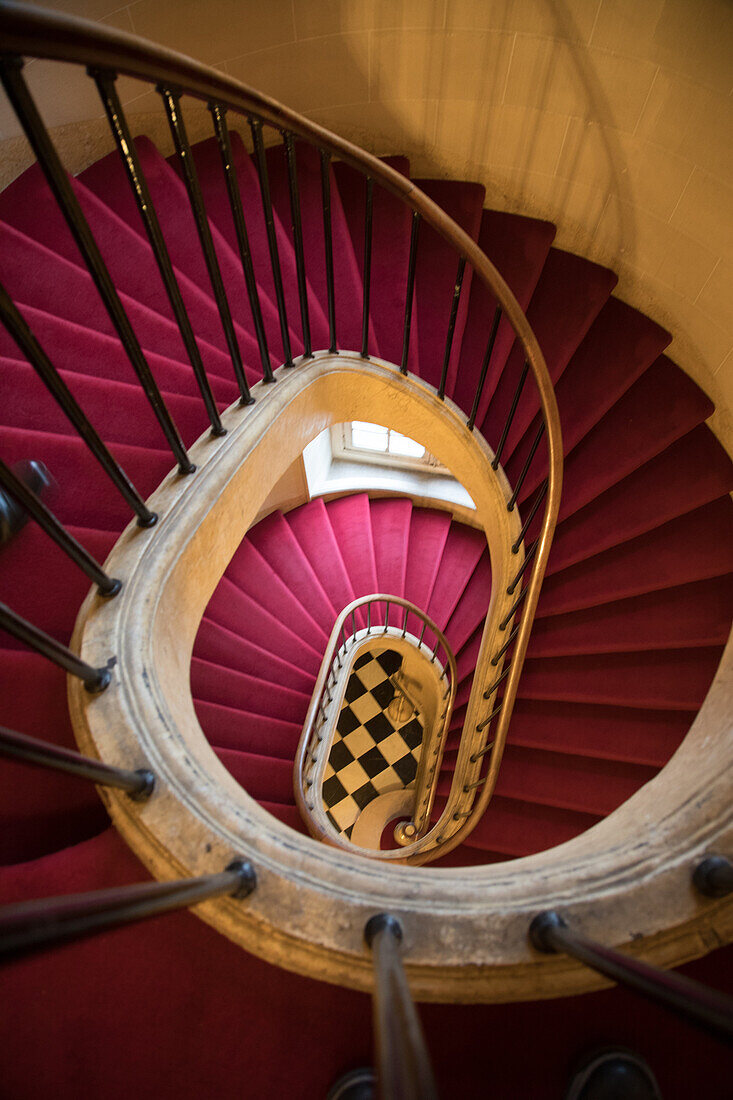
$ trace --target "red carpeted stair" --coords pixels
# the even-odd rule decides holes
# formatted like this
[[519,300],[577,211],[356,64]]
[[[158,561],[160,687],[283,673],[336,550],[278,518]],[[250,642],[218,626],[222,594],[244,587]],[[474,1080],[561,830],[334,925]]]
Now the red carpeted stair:
[[[706,426],[711,402],[664,354],[670,338],[657,324],[614,296],[614,274],[555,247],[550,223],[483,209],[483,189],[472,183],[423,181],[422,185],[481,245],[511,286],[538,336],[557,390],[567,459],[562,510],[495,798],[477,830],[444,862],[461,865],[511,859],[566,841],[600,820],[658,772],[684,737],[713,678],[733,615],[733,524],[731,463]],[[301,980],[249,958],[186,914],[22,963],[9,971],[5,1003],[12,1004],[29,985],[38,991],[36,1006],[8,1041],[30,1051],[43,1035],[45,1060],[31,1079],[20,1061],[5,1072],[8,1097],[91,1095],[239,1095],[247,1072],[254,1096],[314,1097],[343,1069],[369,1056],[366,998]],[[195,645],[190,682],[201,726],[226,767],[267,810],[302,832],[292,793],[291,763],[326,640],[337,613],[354,597],[376,590],[406,596],[434,617],[455,649],[460,683],[437,810],[448,788],[491,585],[489,557],[480,533],[405,499],[371,499],[363,494],[270,515],[247,534],[206,610]],[[0,195],[0,276],[62,376],[144,497],[172,467],[170,453],[74,244],[35,167]],[[1,893],[4,899],[93,888],[141,878],[142,872],[110,827],[95,791],[74,779],[2,763]],[[87,170],[73,183],[159,385],[187,445],[208,427],[198,390],[120,164],[113,154]],[[53,511],[101,561],[129,519],[128,512],[8,335],[1,330],[0,454],[7,463],[40,458],[56,477]],[[483,1096],[481,1034],[492,1031],[496,1096],[559,1095],[563,1073],[555,1051],[588,1028],[578,1002],[566,1008],[567,1033],[535,1058],[542,1072],[508,1058],[518,1020],[541,1037],[547,1006],[425,1011],[427,1029],[446,1095]],[[223,409],[239,397],[182,180],[146,138],[137,145],[217,403]],[[66,642],[88,584],[36,528],[30,525],[0,555],[0,599]],[[72,746],[63,674],[5,636],[0,641],[0,724]],[[408,209],[375,189],[370,350],[398,361],[411,220]],[[331,176],[338,346],[360,349],[365,181],[346,166],[334,165]],[[440,238],[423,225],[416,272],[410,368],[435,385],[440,377],[457,259]],[[216,146],[210,140],[193,149],[249,384],[260,376],[259,356]],[[466,271],[449,365],[447,393],[469,413],[496,303]],[[320,170],[317,155],[297,147],[313,347],[328,345]],[[280,364],[283,349],[255,167],[236,136],[233,145],[272,362]],[[283,150],[267,152],[292,354],[303,351],[294,246]],[[496,447],[524,359],[502,319],[476,424]],[[527,384],[501,459],[512,481],[523,468],[539,424],[537,399]],[[630,1045],[623,997],[615,993],[596,996],[597,1015]],[[546,455],[541,443],[519,497],[527,511],[544,476]],[[105,1022],[97,1054],[78,1043],[101,1003]],[[114,1002],[103,996],[118,958],[127,960]],[[452,1035],[479,1040],[451,1066]],[[324,1025],[319,1044],[308,1018],[315,1002]],[[176,1015],[157,1019],[148,988]],[[670,1069],[665,1096],[685,1096]],[[129,1056],[144,1080],[141,1086],[123,1070]],[[236,1086],[221,1073],[234,1063]],[[230,1037],[224,1053],[211,1036]],[[66,1065],[61,1085],[51,1066]],[[674,1042],[663,1054],[675,1066]]]

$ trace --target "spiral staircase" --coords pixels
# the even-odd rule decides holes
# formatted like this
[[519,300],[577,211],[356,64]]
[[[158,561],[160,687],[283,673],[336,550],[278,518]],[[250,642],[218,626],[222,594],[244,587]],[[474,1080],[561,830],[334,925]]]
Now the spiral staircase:
[[[714,679],[733,619],[733,477],[730,460],[705,424],[711,401],[665,354],[670,334],[615,295],[613,272],[553,246],[553,225],[484,208],[483,188],[463,181],[416,180],[416,185],[469,235],[505,279],[538,339],[557,397],[565,454],[564,494],[494,797],[469,837],[432,866],[477,867],[541,853],[585,833],[653,779],[681,745]],[[246,953],[187,912],[12,963],[2,973],[5,1095],[124,1095],[321,1096],[340,1071],[370,1059],[365,995],[287,972]],[[215,138],[200,142],[192,152],[249,389],[258,393],[263,331],[274,368],[307,352],[301,318],[304,290],[314,350],[330,347],[335,314],[339,348],[358,351],[367,335],[371,356],[399,365],[403,352],[405,285],[414,279],[408,371],[445,394],[494,448],[507,422],[500,460],[523,520],[543,492],[548,453],[536,441],[542,417],[536,390],[518,387],[527,355],[484,281],[460,272],[456,294],[455,249],[427,225],[414,252],[414,215],[396,196],[379,191],[374,198],[369,317],[364,327],[364,177],[345,161],[328,170],[333,272],[324,235],[322,157],[306,143],[294,144],[302,224],[293,223],[287,159],[280,144],[265,151],[274,223],[261,204],[261,172],[236,131],[230,138],[261,308],[261,329],[244,292],[239,244]],[[259,805],[293,831],[306,833],[293,793],[292,765],[325,644],[340,609],[358,597],[382,591],[412,601],[436,621],[457,657],[458,689],[433,819],[446,805],[491,594],[491,565],[485,535],[449,514],[402,497],[360,493],[273,512],[247,531],[207,605],[194,644],[189,679],[198,722],[222,765]],[[38,164],[0,193],[0,279],[64,381],[145,500],[168,477],[172,457]],[[645,1048],[667,1096],[722,1095],[723,1071],[706,1039],[685,1033],[683,1049],[673,1023],[645,1008],[630,1020],[623,994],[616,989],[546,1004],[426,1005],[422,1014],[443,1095],[556,1096],[578,1051],[608,1041]],[[142,872],[93,789],[69,777],[3,762],[2,902],[138,882]],[[115,151],[81,173],[72,186],[185,446],[189,449],[210,425],[121,160]],[[0,445],[5,464],[42,460],[56,481],[49,505],[71,534],[102,563],[129,522],[129,507],[105,486],[103,474],[4,328],[0,343],[3,388]],[[177,156],[167,160],[142,136],[136,149],[220,415],[241,397]],[[66,643],[89,582],[34,524],[27,524],[0,553],[1,597],[19,614]],[[4,634],[0,664],[0,723],[70,748],[74,743],[63,672]],[[688,965],[688,972],[721,987],[729,949]],[[496,316],[490,372],[475,404],[491,318]],[[538,511],[524,532],[527,547],[542,527]],[[272,267],[271,232],[276,238],[283,288]],[[409,161],[395,156],[387,164],[409,180]],[[297,264],[301,245],[308,260],[305,285]]]

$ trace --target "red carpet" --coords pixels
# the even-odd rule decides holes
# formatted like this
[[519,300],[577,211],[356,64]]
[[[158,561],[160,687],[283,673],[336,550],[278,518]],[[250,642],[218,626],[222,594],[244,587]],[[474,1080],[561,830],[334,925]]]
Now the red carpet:
[[[554,228],[545,222],[483,209],[483,190],[475,184],[423,181],[425,189],[485,248],[526,310],[556,383],[567,459],[562,511],[496,796],[476,832],[445,862],[462,865],[509,859],[565,841],[601,819],[657,773],[682,740],[714,676],[733,613],[732,465],[705,424],[712,403],[664,354],[670,336],[651,320],[613,296],[613,273],[552,246]],[[157,1096],[321,1097],[336,1073],[370,1058],[368,999],[291,976],[248,957],[186,913],[8,967],[2,977],[4,1004],[2,1094],[15,1098]],[[196,642],[190,678],[201,726],[228,769],[270,812],[302,832],[291,789],[291,762],[327,635],[339,610],[354,597],[376,589],[407,596],[436,619],[456,651],[460,682],[442,794],[446,792],[492,581],[480,534],[406,500],[371,500],[359,495],[271,516],[248,533],[207,609]],[[35,168],[0,195],[0,276],[71,390],[144,497],[173,465],[163,439],[68,231]],[[695,1064],[695,1093],[716,1096],[723,1087],[713,1045],[615,991],[551,1005],[426,1008],[423,1014],[444,1096],[558,1097],[574,1056],[585,1046],[612,1041],[641,1048],[654,1064],[665,1097],[688,1097]],[[3,900],[98,887],[145,877],[110,827],[95,791],[76,780],[2,763],[1,891]],[[208,426],[198,390],[116,153],[83,173],[74,185],[165,399],[186,444]],[[0,363],[4,379],[0,444],[3,460],[42,459],[59,483],[51,506],[79,540],[102,560],[130,515],[8,335],[1,330]],[[182,182],[149,141],[138,148],[217,403],[223,409],[239,396]],[[38,530],[30,526],[1,555],[2,600],[65,642],[88,584]],[[62,672],[2,636],[0,724],[72,746]],[[376,193],[370,350],[398,362],[411,217],[396,201]],[[364,182],[341,164],[331,173],[338,346],[360,348]],[[418,252],[410,368],[435,385],[439,379],[457,261],[444,242],[425,227]],[[259,377],[259,356],[216,147],[208,141],[194,150],[248,381]],[[465,273],[446,391],[469,412],[495,302]],[[328,345],[319,164],[307,149],[298,151],[313,347]],[[282,362],[283,348],[255,169],[236,139],[234,149],[272,362]],[[476,425],[495,446],[522,367],[522,353],[502,321]],[[294,247],[282,150],[268,152],[292,352],[303,350]],[[527,384],[502,458],[511,480],[523,467],[539,424],[537,401]],[[526,511],[545,473],[544,442],[533,461],[519,501]],[[722,961],[712,956],[689,971],[720,986]]]

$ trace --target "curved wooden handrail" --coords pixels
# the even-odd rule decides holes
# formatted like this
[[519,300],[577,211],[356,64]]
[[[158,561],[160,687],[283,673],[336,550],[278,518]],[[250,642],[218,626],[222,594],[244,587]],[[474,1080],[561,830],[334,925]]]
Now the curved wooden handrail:
[[469,816],[447,841],[447,851],[459,844],[482,815],[494,789],[559,510],[563,464],[560,420],[552,383],[540,348],[526,317],[510,289],[486,255],[461,227],[409,180],[368,153],[263,94],[218,71],[181,54],[108,27],[7,0],[0,0],[0,19],[3,52],[8,55],[29,56],[74,63],[151,82],[257,120],[294,135],[345,162],[401,200],[454,248],[494,296],[520,343],[537,389],[547,440],[548,472],[544,514],[505,689],[502,710],[494,737],[486,780]]

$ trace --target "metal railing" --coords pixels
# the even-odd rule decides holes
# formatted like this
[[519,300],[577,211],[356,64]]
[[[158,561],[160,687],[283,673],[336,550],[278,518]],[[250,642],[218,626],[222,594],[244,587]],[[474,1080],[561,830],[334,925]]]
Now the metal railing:
[[[294,790],[298,808],[312,835],[326,842],[363,854],[367,853],[329,828],[317,801],[318,787],[313,778],[328,758],[332,737],[338,713],[330,708],[338,700],[333,692],[338,681],[343,684],[356,658],[376,641],[404,640],[436,667],[438,685],[445,683],[432,729],[425,732],[415,784],[413,817],[408,831],[402,830],[403,849],[386,852],[373,851],[373,857],[406,859],[425,848],[419,842],[428,829],[453,708],[457,683],[456,663],[450,645],[436,624],[414,604],[403,598],[376,592],[353,601],[340,613],[332,630],[315,684],[294,763]],[[411,615],[418,628],[409,630]],[[431,852],[431,859],[441,853]]]
[[[499,630],[508,630],[504,643],[491,656],[491,663],[508,662],[501,699],[486,691],[487,712],[476,729],[486,737],[474,760],[488,758],[479,795],[447,842],[454,848],[482,816],[494,789],[559,507],[562,472],[560,423],[551,382],[534,334],[508,286],[476,243],[429,198],[404,177],[375,158],[245,85],[190,59],[111,29],[3,0],[0,5],[3,48],[0,69],[3,85],[83,258],[181,474],[190,475],[195,471],[51,138],[22,76],[23,57],[39,57],[84,65],[95,84],[161,276],[214,436],[224,433],[206,373],[116,85],[118,75],[130,76],[155,86],[170,130],[244,411],[252,401],[225,286],[213,244],[203,196],[189,142],[181,98],[187,96],[205,103],[212,116],[212,133],[218,145],[258,347],[262,381],[273,382],[273,348],[280,340],[283,365],[295,365],[271,196],[265,130],[276,133],[286,161],[301,327],[301,357],[313,355],[295,141],[306,142],[319,152],[329,352],[339,349],[331,212],[331,164],[336,158],[360,172],[365,188],[362,334],[360,350],[365,361],[370,357],[369,317],[375,186],[398,198],[413,214],[405,294],[399,371],[408,372],[418,248],[423,225],[440,235],[456,252],[457,273],[451,298],[446,303],[447,332],[437,396],[444,401],[459,304],[466,291],[467,272],[484,284],[497,304],[487,326],[486,349],[465,424],[473,432],[491,369],[500,323],[508,324],[522,349],[525,363],[499,440],[494,442],[494,466],[497,470],[522,395],[532,377],[542,421],[506,508],[513,511],[540,443],[546,444],[547,470],[520,537],[511,548],[519,563],[506,595],[519,593]],[[7,292],[0,287],[0,316],[23,352],[143,526],[155,524],[155,519],[80,408]],[[227,126],[228,111],[245,121],[251,134],[277,308],[279,335],[266,332]],[[96,675],[66,659],[65,667],[98,691],[106,685],[102,671]],[[23,627],[22,639],[55,660],[50,644]],[[531,544],[523,555],[524,539],[542,503],[544,511]]]
[[556,910],[547,910],[537,915],[530,924],[529,939],[536,950],[545,953],[564,953],[681,1017],[698,1028],[726,1042],[733,1042],[733,997],[710,989],[695,981],[671,971],[665,971],[594,941],[572,926]]

